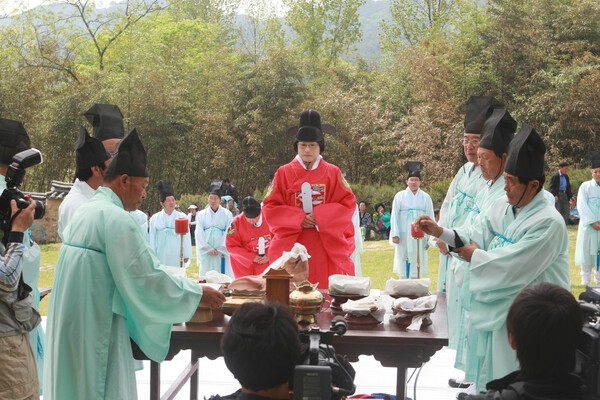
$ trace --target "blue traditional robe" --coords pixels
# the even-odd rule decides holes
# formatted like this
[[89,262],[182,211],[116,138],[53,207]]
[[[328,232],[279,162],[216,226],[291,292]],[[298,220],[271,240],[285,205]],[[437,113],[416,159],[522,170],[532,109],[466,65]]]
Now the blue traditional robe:
[[123,208],[121,200],[111,189],[100,187],[92,199],[80,207],[66,229],[55,272],[54,284],[49,306],[47,324],[46,359],[44,375],[44,400],[114,399],[137,399],[134,367],[130,338],[134,340],[149,359],[162,362],[168,353],[172,324],[189,320],[197,308],[203,288],[185,277],[173,275],[161,264],[144,238],[139,226]]
[[597,271],[600,267],[600,231],[594,229],[591,225],[600,220],[600,187],[593,178],[592,180],[582,183],[578,191],[577,202],[577,209],[580,215],[580,222],[579,222],[575,256],[575,264],[578,266],[593,266]]
[[[180,267],[181,241],[181,235],[175,233],[175,218],[187,218],[186,214],[175,210],[168,216],[163,209],[153,215],[150,220],[149,237],[150,246],[154,249],[158,258],[162,264],[175,267]],[[187,267],[192,256],[191,240],[189,230],[183,237],[183,258],[189,261],[182,266]]]
[[[426,248],[427,240],[427,236],[418,240],[411,237],[411,225],[418,216],[426,215],[434,219],[434,214],[432,200],[428,194],[419,189],[414,195],[409,187],[395,194],[392,208],[390,234],[389,241],[395,248],[393,271],[401,278],[416,278],[418,274],[417,261],[419,255],[420,273],[421,278],[428,276],[428,258]],[[393,243],[393,237],[399,237],[400,244]],[[419,245],[419,250],[417,247],[417,242]]]
[[[197,224],[195,233],[196,237],[196,244],[197,262],[199,266],[200,276],[204,276],[207,272],[212,270],[229,276],[233,279],[234,275],[231,267],[230,256],[226,246],[226,240],[227,232],[233,220],[233,216],[230,211],[222,207],[218,207],[216,212],[209,207],[198,212],[196,218]],[[215,256],[207,254],[212,250],[217,250],[220,254]]]

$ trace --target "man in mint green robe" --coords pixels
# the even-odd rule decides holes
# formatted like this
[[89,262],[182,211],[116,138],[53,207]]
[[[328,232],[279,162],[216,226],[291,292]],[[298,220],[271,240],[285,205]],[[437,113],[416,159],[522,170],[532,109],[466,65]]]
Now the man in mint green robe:
[[160,263],[146,241],[138,225],[128,212],[137,209],[146,195],[145,191],[148,181],[144,150],[134,130],[120,142],[115,156],[106,170],[104,185],[97,190],[93,198],[79,208],[64,232],[63,242],[55,272],[54,284],[48,311],[44,392],[44,400],[119,399],[137,399],[134,365],[130,337],[151,360],[162,362],[168,352],[172,324],[189,320],[200,302],[212,308],[219,307],[224,297],[214,289],[202,287],[183,276],[175,276]]
[[[460,233],[464,231],[468,238],[471,228],[480,225],[482,216],[499,197],[504,196],[504,180],[503,173],[507,155],[508,146],[513,137],[517,123],[503,107],[491,110],[481,129],[482,133],[477,151],[479,168],[481,172],[481,178],[485,182],[484,187],[479,189],[471,206],[474,210],[467,214],[462,224],[446,227]],[[470,335],[468,330],[470,293],[469,282],[469,262],[459,257],[454,257],[447,275],[448,289],[447,294],[449,313],[449,341],[456,346],[455,368],[465,371],[465,382],[473,382],[475,378],[466,372],[470,370],[469,365],[474,363],[474,352],[470,350],[476,347],[476,336]],[[476,243],[479,248],[485,249],[482,243]]]
[[600,171],[600,151],[595,151],[590,154],[591,164],[592,179],[581,184],[577,196],[577,208],[580,218],[578,229],[575,254],[575,265],[580,266],[582,279],[581,284],[586,285],[590,283],[593,275],[596,284],[600,284]]
[[521,289],[534,283],[544,281],[570,289],[568,254],[568,237],[562,217],[547,200],[543,191],[545,146],[537,133],[528,124],[524,124],[510,145],[504,174],[506,195],[498,199],[482,216],[478,223],[473,225],[468,235],[439,228],[431,221],[419,220],[419,227],[426,232],[433,234],[451,245],[456,245],[458,236],[465,245],[456,249],[457,254],[469,262],[470,290],[469,335],[477,335],[476,348],[469,350],[475,352],[477,362],[468,366],[467,376],[475,375],[477,390],[483,390],[487,381],[500,378],[518,368],[516,354],[509,344],[505,321],[510,305]]

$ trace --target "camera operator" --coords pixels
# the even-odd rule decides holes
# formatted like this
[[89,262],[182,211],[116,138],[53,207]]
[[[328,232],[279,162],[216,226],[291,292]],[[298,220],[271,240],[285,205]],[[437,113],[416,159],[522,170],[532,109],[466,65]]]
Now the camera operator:
[[[0,194],[2,194],[7,187],[6,177],[9,171],[9,167],[13,161],[13,157],[17,154],[31,148],[30,138],[21,122],[4,118],[0,118]],[[22,238],[22,242],[25,247],[23,253],[23,279],[26,284],[33,288],[32,295],[39,306],[39,293],[37,285],[39,275],[41,254],[41,249],[33,240],[29,230],[26,230]],[[43,353],[44,331],[42,325],[39,325],[29,333],[29,340],[36,360],[41,395],[43,390],[41,379],[43,375]],[[8,206],[1,211],[9,215],[10,210]],[[1,227],[0,232],[6,230],[6,227]],[[4,232],[6,236],[10,232]]]
[[[32,201],[28,207],[19,211],[16,204],[15,200],[11,200],[12,229],[10,233],[5,255],[0,256],[0,366],[0,399],[39,399],[39,389],[38,376],[35,357],[29,342],[29,331],[37,325],[41,319],[37,310],[31,310],[36,305],[28,292],[23,292],[22,274],[23,270],[23,256],[25,248],[23,244],[24,233],[33,222],[36,204]],[[23,313],[36,318],[23,320]],[[30,196],[25,196],[25,200],[30,200]],[[25,307],[19,310],[18,306]]]
[[578,303],[570,292],[563,288],[547,282],[541,282],[525,288],[518,294],[509,309],[506,321],[510,345],[516,351],[520,369],[502,378],[488,382],[486,386],[487,393],[475,395],[459,395],[459,400],[494,400],[527,399],[545,400],[552,399],[571,400],[582,399],[582,381],[573,372],[575,365],[577,341],[583,325],[583,317]]
[[241,393],[238,398],[242,400],[281,399],[289,399],[289,383],[293,377],[294,369],[300,360],[301,354],[301,347],[298,334],[298,326],[289,309],[281,304],[265,304],[252,302],[243,304],[233,315],[228,324],[221,342],[221,346],[226,365],[242,386]]

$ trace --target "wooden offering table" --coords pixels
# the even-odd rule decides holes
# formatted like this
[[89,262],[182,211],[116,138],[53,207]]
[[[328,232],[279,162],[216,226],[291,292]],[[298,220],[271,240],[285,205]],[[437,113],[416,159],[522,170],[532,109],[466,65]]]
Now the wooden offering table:
[[[448,330],[445,293],[437,293],[437,306],[435,312],[431,314],[432,325],[422,326],[420,331],[408,331],[390,320],[392,299],[387,295],[381,296],[387,310],[383,324],[356,327],[351,325],[344,336],[333,336],[333,344],[336,354],[346,355],[351,362],[357,362],[360,355],[371,355],[385,367],[393,367],[397,369],[396,395],[398,400],[406,398],[406,378],[407,368],[417,368],[429,360],[439,350],[448,343]],[[201,324],[177,324],[172,327],[171,344],[167,360],[171,359],[182,350],[191,350],[191,361],[162,399],[173,399],[189,378],[190,382],[190,399],[198,399],[198,359],[204,357],[214,360],[221,356],[220,341],[229,318],[227,315],[210,322]],[[151,361],[151,400],[160,400],[160,363]],[[328,330],[333,316],[332,311],[328,309],[317,315],[317,323],[322,330]],[[134,358],[141,359],[148,359],[133,342]]]

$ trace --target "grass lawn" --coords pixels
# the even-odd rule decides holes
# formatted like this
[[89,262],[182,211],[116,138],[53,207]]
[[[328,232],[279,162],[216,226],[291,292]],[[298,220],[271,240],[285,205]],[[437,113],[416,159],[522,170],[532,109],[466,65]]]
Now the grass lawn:
[[[363,243],[364,251],[361,260],[363,275],[371,277],[373,289],[384,289],[386,281],[391,277],[398,278],[396,274],[392,272],[393,260],[393,247],[386,241],[367,241]],[[54,272],[54,267],[57,261],[60,247],[60,243],[41,245],[42,253],[39,282],[38,287],[52,287]],[[577,226],[568,226],[569,240],[569,253],[571,284],[571,291],[577,299],[585,287],[580,284],[580,269],[574,263],[575,244],[577,235]],[[428,253],[429,261],[428,267],[432,290],[436,289],[437,281],[439,254],[436,249],[431,248]],[[199,274],[194,258],[187,272],[188,277],[197,279]],[[42,315],[46,315],[50,295],[41,302],[40,309]],[[192,253],[195,254],[195,248]]]

